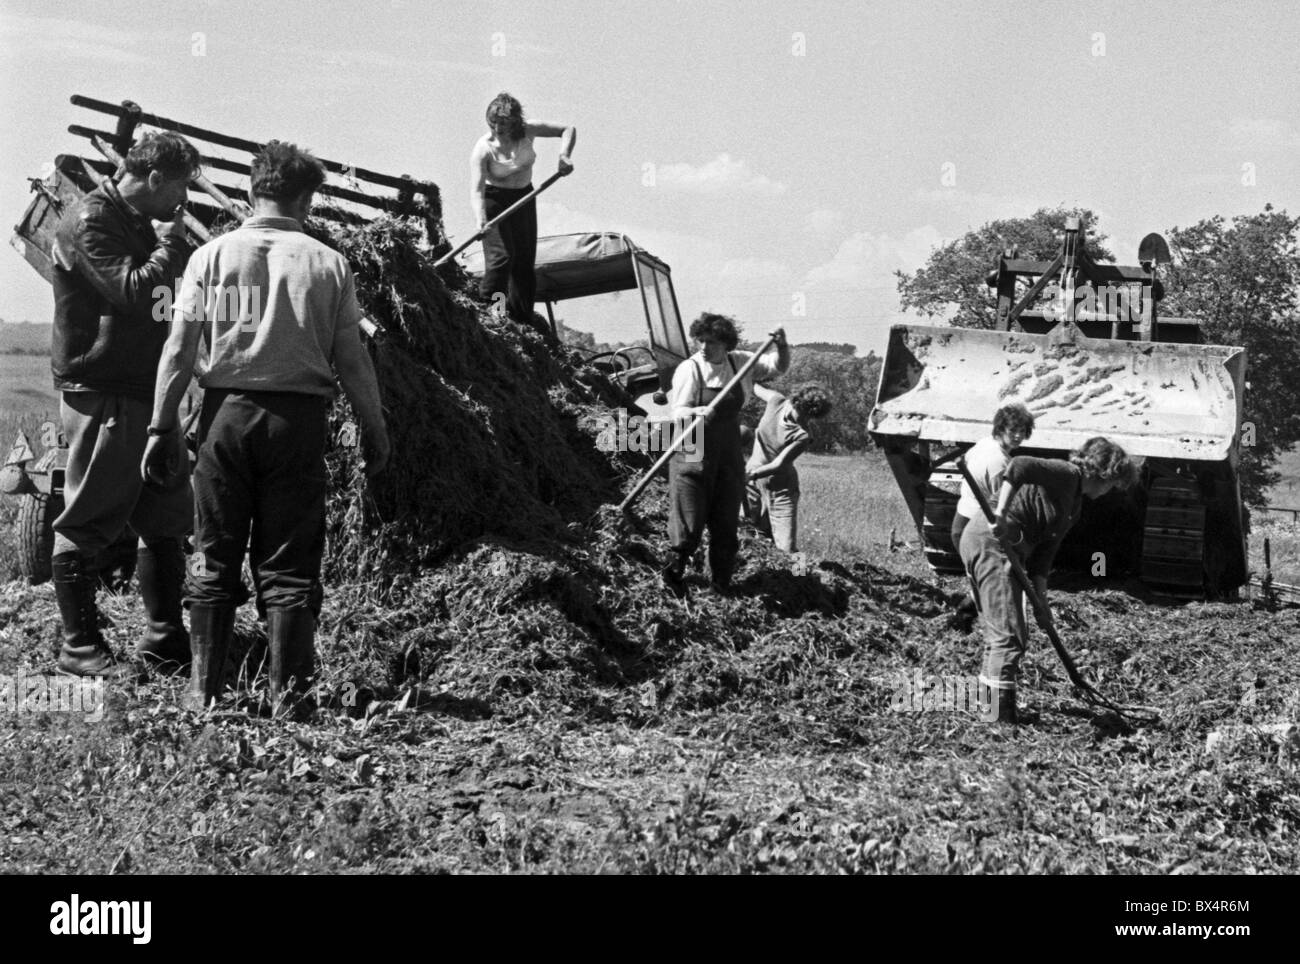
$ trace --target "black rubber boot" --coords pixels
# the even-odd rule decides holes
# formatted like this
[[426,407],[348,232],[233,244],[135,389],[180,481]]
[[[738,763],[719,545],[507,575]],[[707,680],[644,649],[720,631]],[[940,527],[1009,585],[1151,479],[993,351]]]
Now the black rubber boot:
[[88,559],[75,552],[66,552],[55,555],[52,560],[52,576],[63,625],[64,636],[57,663],[58,671],[69,675],[86,676],[110,674],[116,667],[116,659],[99,631],[95,583]]
[[302,717],[310,714],[315,707],[310,692],[315,680],[315,645],[316,616],[309,607],[288,609],[267,608],[268,641],[270,652],[269,690],[273,713]]
[[689,555],[670,550],[668,563],[661,572],[661,576],[665,585],[676,598],[684,598],[687,594],[685,579],[685,570]]
[[1007,688],[989,687],[981,677],[979,685],[980,689],[980,716],[983,721],[1011,725],[1018,724],[1017,690],[1014,684]]
[[182,672],[188,668],[191,656],[190,639],[185,630],[182,617],[182,600],[185,576],[185,555],[179,540],[165,539],[151,542],[137,553],[137,572],[147,620],[146,630],[136,646],[136,656],[149,668],[168,673]]
[[190,607],[190,644],[192,657],[190,669],[190,686],[185,697],[184,708],[199,712],[205,710],[221,695],[228,651],[233,636],[235,606],[195,604]]

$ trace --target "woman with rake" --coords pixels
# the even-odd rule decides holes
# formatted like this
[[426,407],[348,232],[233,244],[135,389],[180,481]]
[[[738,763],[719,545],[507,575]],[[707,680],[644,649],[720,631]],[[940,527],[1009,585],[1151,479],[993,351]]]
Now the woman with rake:
[[[577,140],[575,127],[525,120],[520,102],[504,91],[490,102],[485,116],[490,130],[477,141],[471,155],[471,201],[480,232],[496,216],[532,193],[532,172],[537,156],[532,140],[538,137],[562,137],[558,172],[565,176],[573,170],[571,155]],[[483,234],[484,271],[480,284],[480,294],[514,321],[539,328],[548,338],[554,335],[536,320],[534,312],[537,217],[535,201],[530,201]]]

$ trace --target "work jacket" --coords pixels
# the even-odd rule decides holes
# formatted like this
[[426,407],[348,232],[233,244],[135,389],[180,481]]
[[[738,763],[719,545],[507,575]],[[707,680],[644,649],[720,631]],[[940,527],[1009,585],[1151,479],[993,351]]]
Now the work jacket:
[[169,236],[159,242],[149,219],[126,204],[111,181],[105,183],[66,211],[57,228],[52,251],[55,312],[51,359],[55,389],[63,391],[97,391],[151,401],[163,346],[167,338],[175,281],[183,270],[190,250],[183,240]]

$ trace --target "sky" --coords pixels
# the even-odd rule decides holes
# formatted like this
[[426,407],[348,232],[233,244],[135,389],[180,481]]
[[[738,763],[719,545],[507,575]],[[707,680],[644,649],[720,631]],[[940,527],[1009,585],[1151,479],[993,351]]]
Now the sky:
[[[574,172],[538,198],[541,234],[619,230],[670,265],[684,319],[709,309],[733,315],[753,339],[782,324],[793,341],[845,342],[880,353],[890,324],[916,320],[900,312],[894,271],[918,269],[935,247],[991,220],[1064,204],[1094,209],[1119,261],[1133,264],[1141,236],[1209,217],[1258,213],[1265,204],[1300,212],[1300,90],[1293,61],[1300,46],[1300,7],[1284,2],[876,2],[544,0],[280,0],[274,4],[244,0],[0,0],[0,217],[15,225],[30,199],[26,182],[60,153],[91,153],[67,125],[105,126],[105,118],[68,103],[76,93],[115,103],[130,98],[150,112],[253,140],[288,139],[330,159],[437,182],[443,191],[446,227],[454,241],[473,233],[468,160],[490,99],[503,89],[517,96],[530,119],[577,126]],[[49,288],[15,251],[0,252],[0,318],[48,322],[53,307]],[[633,294],[560,306],[560,317],[609,341],[643,335]],[[536,184],[555,168],[559,141],[540,140]]]

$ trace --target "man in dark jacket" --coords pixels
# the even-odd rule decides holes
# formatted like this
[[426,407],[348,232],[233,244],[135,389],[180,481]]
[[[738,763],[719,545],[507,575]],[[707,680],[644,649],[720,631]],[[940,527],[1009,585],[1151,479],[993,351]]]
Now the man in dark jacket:
[[54,385],[61,393],[61,416],[69,448],[64,491],[65,509],[54,522],[53,579],[65,633],[57,668],[74,675],[100,675],[112,669],[115,657],[100,633],[90,561],[129,525],[140,539],[137,568],[148,624],[135,652],[146,664],[175,669],[189,661],[189,641],[182,622],[181,603],[185,566],[182,540],[192,527],[192,500],[187,473],[180,473],[165,487],[143,486],[138,467],[145,448],[157,367],[168,332],[167,313],[157,305],[167,303],[189,255],[182,217],[188,182],[199,167],[199,153],[186,139],[172,132],[145,134],[129,151],[117,181],[106,181],[63,215],[53,244],[55,313],[52,350]]

